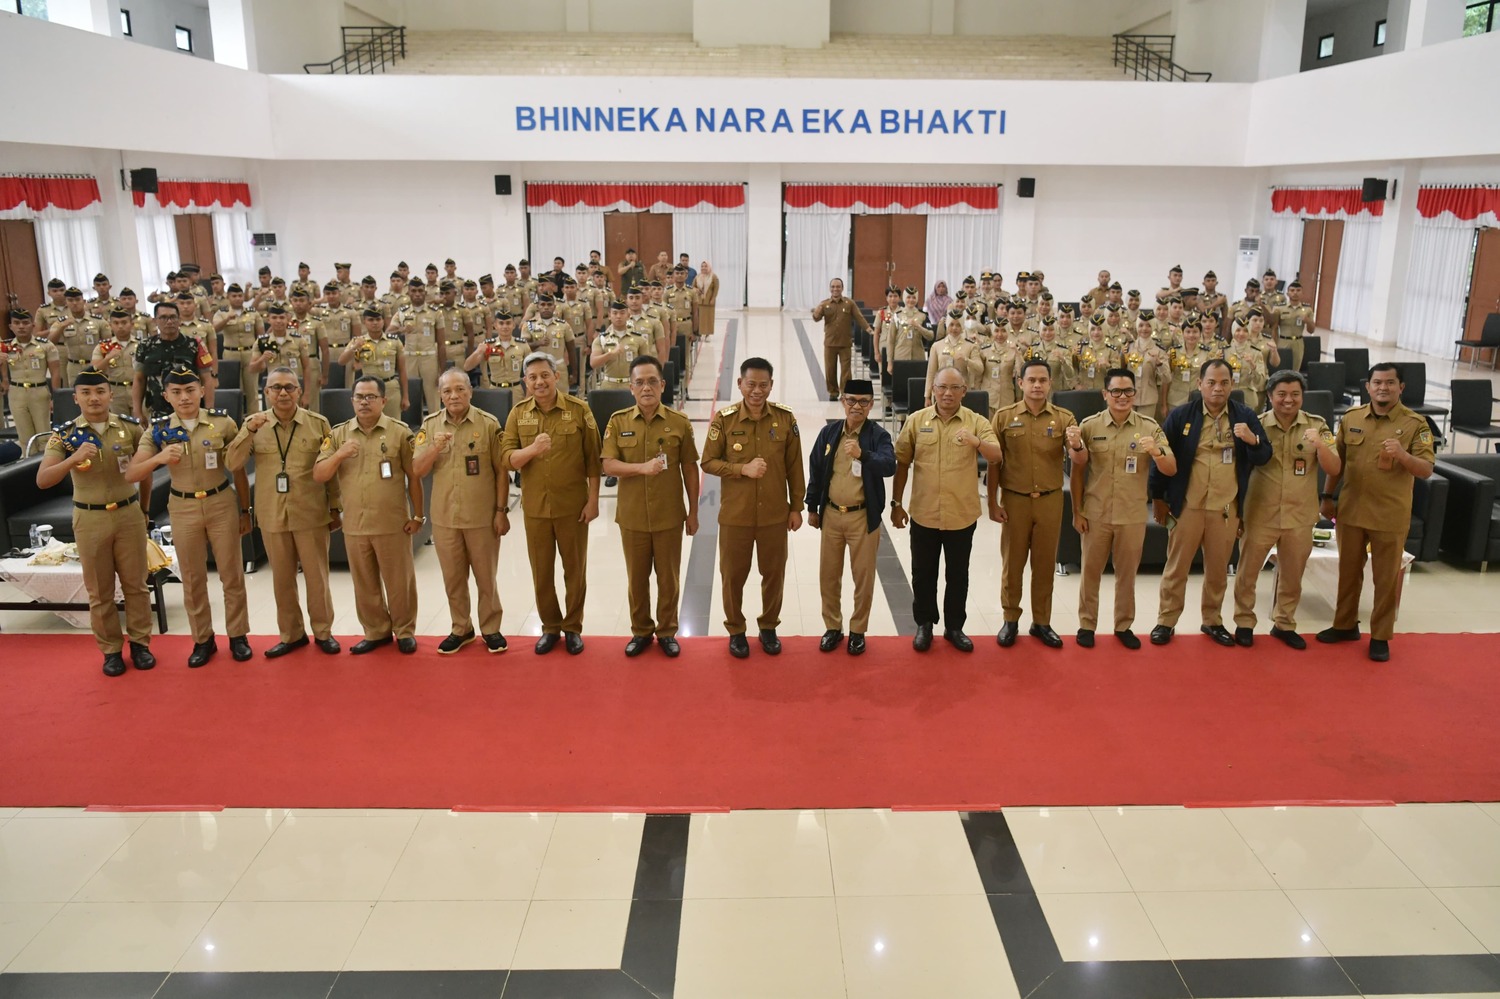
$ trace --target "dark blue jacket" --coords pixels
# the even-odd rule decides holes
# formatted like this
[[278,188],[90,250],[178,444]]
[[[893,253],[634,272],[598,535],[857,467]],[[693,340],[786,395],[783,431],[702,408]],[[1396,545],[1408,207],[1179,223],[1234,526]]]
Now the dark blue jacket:
[[[865,509],[869,531],[875,531],[881,523],[886,502],[884,478],[894,475],[896,460],[891,435],[874,420],[866,420],[857,438],[862,452],[862,477],[866,505]],[[839,446],[846,422],[840,420],[825,426],[814,442],[810,456],[805,503],[808,512],[821,515],[828,501],[828,488],[833,469],[833,449]]]
[[[1161,425],[1169,446],[1177,461],[1177,474],[1166,476],[1152,463],[1149,475],[1149,494],[1152,499],[1166,499],[1173,516],[1179,516],[1184,506],[1204,418],[1203,404],[1200,399],[1194,399],[1170,411]],[[1235,437],[1233,441],[1237,483],[1237,510],[1242,516],[1244,500],[1252,467],[1264,464],[1272,457],[1272,448],[1256,415],[1250,408],[1230,398],[1227,411],[1230,425],[1245,423],[1258,438],[1259,444],[1249,445]]]

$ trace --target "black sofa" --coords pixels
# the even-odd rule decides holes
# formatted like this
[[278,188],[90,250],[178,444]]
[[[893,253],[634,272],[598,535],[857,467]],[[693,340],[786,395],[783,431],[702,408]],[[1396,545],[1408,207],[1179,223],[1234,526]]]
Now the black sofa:
[[1479,563],[1483,571],[1489,561],[1500,558],[1500,506],[1497,502],[1497,484],[1500,480],[1500,454],[1454,455],[1441,456],[1436,465],[1436,473],[1449,481],[1448,511],[1441,534],[1441,551],[1449,559],[1468,564]]

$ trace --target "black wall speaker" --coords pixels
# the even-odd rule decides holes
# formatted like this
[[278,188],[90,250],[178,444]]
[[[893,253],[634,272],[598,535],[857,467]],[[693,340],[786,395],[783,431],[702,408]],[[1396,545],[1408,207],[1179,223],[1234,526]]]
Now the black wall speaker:
[[1378,178],[1364,178],[1362,184],[1362,202],[1384,202],[1388,196],[1388,181]]
[[155,168],[140,168],[129,170],[130,188],[134,192],[151,193],[158,193],[158,174]]
[[504,195],[510,195],[512,191],[511,179],[510,175],[494,175],[495,187],[495,192],[497,196]]
[[1035,178],[1026,177],[1018,178],[1017,187],[1017,196],[1021,198],[1034,198],[1036,183]]

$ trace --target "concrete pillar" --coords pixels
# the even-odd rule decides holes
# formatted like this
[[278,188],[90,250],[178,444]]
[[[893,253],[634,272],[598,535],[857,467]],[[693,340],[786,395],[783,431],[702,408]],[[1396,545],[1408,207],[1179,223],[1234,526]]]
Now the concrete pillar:
[[1417,216],[1416,208],[1417,194],[1420,183],[1420,163],[1390,165],[1378,175],[1396,184],[1396,197],[1386,202],[1382,219],[1372,291],[1372,339],[1383,346],[1396,344],[1407,293],[1407,281],[1411,248]]
[[931,8],[930,33],[935,36],[942,35],[953,35],[956,30],[956,0],[931,0]]
[[1462,37],[1466,0],[1389,0],[1387,12],[1387,36],[1384,51],[1388,53],[1403,51]]
[[254,19],[250,4],[244,0],[208,0],[214,57],[216,62],[254,72],[259,72],[259,64]]
[[565,0],[565,30],[570,33],[577,32],[588,32],[590,29],[589,0]]
[[101,198],[101,213],[99,224],[101,258],[104,262],[104,271],[110,278],[115,289],[127,286],[134,288],[144,297],[142,264],[136,225],[136,212],[130,192],[121,189],[119,170],[124,162],[118,153],[108,155],[113,162],[106,166],[102,164],[97,173]]
[[780,163],[747,164],[746,202],[748,246],[747,279],[747,305],[756,308],[780,308],[782,294],[782,273],[781,268],[784,227],[782,212],[782,171]]
[[695,43],[705,47],[724,47],[746,45],[769,45],[796,48],[820,48],[828,42],[830,30],[830,0],[762,0],[758,3],[746,3],[742,0],[693,0],[693,32]]
[[1307,0],[1266,0],[1264,6],[1257,79],[1261,80],[1299,73],[1301,68],[1302,43],[1307,13]]
[[47,19],[54,23],[62,24],[108,36],[121,36],[119,8],[106,0],[49,0],[47,7]]

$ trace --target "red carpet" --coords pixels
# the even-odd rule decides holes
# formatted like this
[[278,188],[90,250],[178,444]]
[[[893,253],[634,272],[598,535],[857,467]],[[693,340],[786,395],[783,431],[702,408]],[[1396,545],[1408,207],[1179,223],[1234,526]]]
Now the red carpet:
[[152,646],[163,662],[154,672],[105,678],[88,637],[6,634],[0,641],[0,805],[179,805],[634,810],[880,806],[950,808],[966,806],[1373,800],[1420,801],[1500,800],[1500,672],[1494,635],[1400,635],[1393,644],[1394,662],[1380,667],[1364,659],[1364,643],[1292,653],[1262,636],[1253,651],[1220,649],[1203,636],[1182,636],[1170,647],[1126,654],[1104,637],[1096,650],[1049,651],[1026,639],[1004,652],[987,638],[967,657],[938,642],[926,657],[914,654],[905,638],[873,638],[863,659],[817,653],[816,638],[791,638],[782,657],[731,661],[721,639],[689,639],[675,663],[654,649],[635,661],[623,658],[621,637],[592,637],[585,655],[536,657],[522,637],[505,656],[489,656],[476,644],[454,658],[438,657],[431,638],[413,658],[389,648],[361,659],[303,651],[279,660],[236,664],[225,650],[204,670],[187,671],[188,637],[157,637]]

